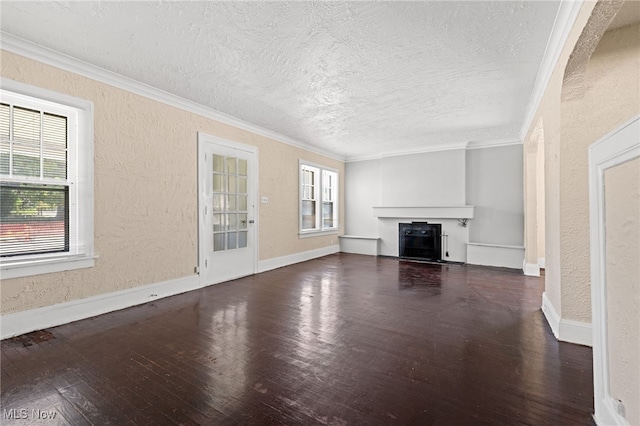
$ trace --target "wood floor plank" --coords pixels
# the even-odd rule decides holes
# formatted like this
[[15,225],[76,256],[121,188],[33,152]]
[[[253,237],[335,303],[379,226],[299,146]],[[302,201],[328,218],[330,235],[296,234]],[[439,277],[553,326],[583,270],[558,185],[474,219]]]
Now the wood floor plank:
[[539,309],[544,278],[526,277],[514,270],[466,265],[440,265],[401,261],[391,258],[337,254],[217,285],[116,312],[19,337],[2,341],[1,406],[18,409],[45,408],[59,412],[59,424],[201,424],[343,425],[347,424],[446,425],[593,425],[592,349],[556,341]]

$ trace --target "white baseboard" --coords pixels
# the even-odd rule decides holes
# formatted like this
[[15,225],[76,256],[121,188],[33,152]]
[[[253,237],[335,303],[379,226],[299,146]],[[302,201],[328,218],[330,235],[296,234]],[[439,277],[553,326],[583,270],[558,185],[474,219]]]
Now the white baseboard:
[[539,264],[536,264],[526,263],[526,259],[523,263],[523,268],[524,275],[538,277],[540,276],[540,268]]
[[559,339],[559,329],[560,317],[556,310],[548,298],[545,292],[543,292],[542,297],[542,310],[549,325],[556,339]]
[[601,409],[596,411],[593,416],[596,425],[601,426],[631,426],[627,419],[618,413],[616,409],[618,402],[609,396],[603,396],[601,403],[597,406]]
[[539,259],[538,257],[538,265],[540,269],[545,269],[545,259],[544,257],[540,257]]
[[44,307],[3,315],[0,319],[0,339],[3,339],[80,320],[115,311],[204,287],[200,283],[198,274],[185,277],[94,296],[88,298],[61,303]]
[[[0,316],[0,339],[7,338],[88,318],[134,306],[167,297],[198,289],[210,285],[201,283],[198,275],[184,277],[99,295],[86,298],[19,312],[4,315]],[[339,244],[331,246],[280,257],[259,262],[258,267],[261,272],[340,252]]]
[[258,273],[264,272],[286,266],[310,260],[332,254],[340,252],[340,245],[334,245],[321,248],[279,257],[258,261]]
[[591,347],[592,345],[592,324],[573,320],[561,319],[560,324],[560,336],[558,340]]
[[589,323],[565,319],[561,319],[555,308],[547,297],[545,292],[542,296],[542,310],[549,325],[556,339],[560,341],[587,346],[592,346],[592,325]]
[[466,262],[470,264],[503,267],[518,269],[522,268],[524,256],[524,246],[491,244],[470,242],[465,245],[467,245],[467,258]]

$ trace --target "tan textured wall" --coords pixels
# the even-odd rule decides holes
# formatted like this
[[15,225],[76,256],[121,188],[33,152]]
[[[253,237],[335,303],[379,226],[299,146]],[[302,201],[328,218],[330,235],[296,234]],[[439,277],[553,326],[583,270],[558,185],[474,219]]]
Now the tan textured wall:
[[537,180],[536,187],[537,231],[537,255],[538,259],[545,259],[545,176],[544,172],[545,168],[545,162],[544,135],[543,122],[542,125],[538,141],[538,146],[536,161],[536,167],[537,171],[536,176]]
[[582,79],[583,88],[571,87],[571,96],[562,97],[562,129],[560,150],[560,252],[562,291],[562,306],[563,318],[580,321],[591,322],[589,235],[588,146],[640,112],[640,25],[636,24],[605,33],[590,59]]
[[622,401],[625,407],[626,417],[630,425],[640,425],[640,265],[638,261],[640,257],[640,157],[605,171],[606,265],[608,332],[608,344],[610,383],[611,396]]
[[[95,107],[95,250],[99,257],[94,268],[8,280],[1,282],[1,310],[3,314],[40,307],[190,275],[197,261],[197,131],[259,147],[259,194],[269,196],[269,204],[259,204],[259,259],[263,260],[336,244],[337,235],[298,239],[298,162],[300,158],[340,170],[343,189],[344,166],[342,162],[300,149],[245,131],[13,54],[2,51],[1,75],[6,78],[92,101]],[[340,223],[344,224],[344,212],[341,206]]]
[[[582,6],[561,53],[524,140],[531,140],[537,124],[542,120],[542,129],[544,136],[544,169],[545,183],[544,187],[545,245],[545,293],[550,302],[562,318],[560,266],[560,220],[559,215],[560,195],[559,156],[561,130],[560,103],[564,72],[568,60],[595,6],[596,2],[585,2]],[[525,216],[534,217],[537,213],[537,207],[535,203],[530,203],[526,208]],[[537,230],[528,228],[526,232],[532,235]],[[526,192],[531,191],[525,187]]]

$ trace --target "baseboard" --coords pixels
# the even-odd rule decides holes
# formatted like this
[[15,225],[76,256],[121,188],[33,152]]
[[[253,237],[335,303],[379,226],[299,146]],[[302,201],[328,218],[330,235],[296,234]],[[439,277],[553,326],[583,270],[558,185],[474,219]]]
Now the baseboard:
[[545,259],[544,257],[540,257],[539,259],[538,257],[538,265],[540,269],[545,269]]
[[577,344],[592,347],[592,324],[588,323],[571,320],[561,319],[560,324],[559,340],[562,341]]
[[548,298],[545,291],[542,295],[542,306],[541,308],[546,319],[556,339],[559,339],[559,331],[560,317],[556,310]]
[[523,271],[524,275],[538,277],[540,276],[540,268],[539,264],[536,264],[526,263],[526,259],[523,263]]
[[545,292],[542,296],[542,310],[549,325],[553,333],[557,340],[564,342],[572,343],[587,346],[592,346],[592,325],[589,323],[565,319],[561,319],[555,308],[547,297]]
[[618,402],[609,396],[603,396],[602,400],[595,402],[596,409],[593,418],[597,426],[631,426],[627,419],[618,413],[616,409]]
[[4,315],[0,317],[0,339],[3,339],[92,317],[175,295],[203,287],[200,283],[198,275],[193,275],[185,277],[94,296],[87,298],[14,313]]
[[[134,306],[167,297],[198,289],[207,286],[200,283],[199,275],[184,277],[99,295],[86,298],[19,312],[4,315],[0,316],[0,339],[7,338],[88,318]],[[262,261],[258,264],[259,272],[262,272],[339,252],[339,245],[331,246]]]
[[340,252],[340,245],[334,245],[321,248],[279,257],[258,261],[258,273],[264,272],[286,266],[310,260],[332,254]]

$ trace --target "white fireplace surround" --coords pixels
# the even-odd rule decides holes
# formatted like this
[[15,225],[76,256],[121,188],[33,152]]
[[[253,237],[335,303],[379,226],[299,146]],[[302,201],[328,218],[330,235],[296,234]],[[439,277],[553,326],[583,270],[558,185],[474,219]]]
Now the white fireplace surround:
[[[458,205],[456,206],[376,206],[372,208],[373,216],[378,219],[378,235],[370,236],[345,235],[340,237],[340,248],[344,252],[371,255],[398,256],[398,224],[402,222],[423,221],[442,224],[443,234],[448,234],[447,247],[443,246],[443,259],[453,261],[475,264],[516,268],[520,268],[524,257],[524,247],[508,245],[482,244],[469,241],[469,227],[473,225],[474,205]],[[467,219],[466,226],[460,226],[459,219]],[[444,255],[448,250],[449,256]]]

